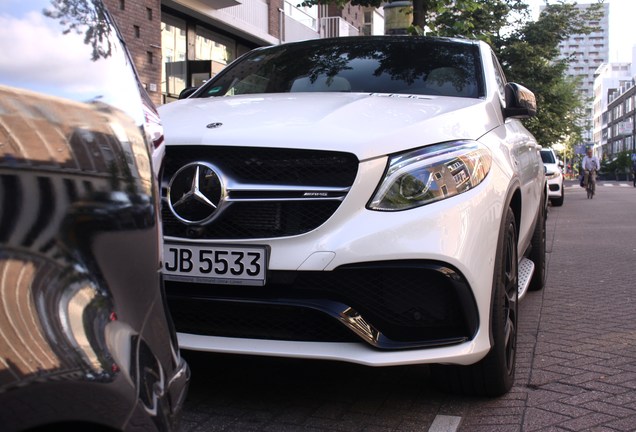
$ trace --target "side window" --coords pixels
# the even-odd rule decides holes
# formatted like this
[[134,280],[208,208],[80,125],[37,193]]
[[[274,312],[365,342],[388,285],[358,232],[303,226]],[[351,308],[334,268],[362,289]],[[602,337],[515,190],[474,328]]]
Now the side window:
[[505,76],[497,58],[493,52],[492,56],[493,64],[494,65],[495,77],[497,82],[499,94],[502,101],[505,101],[505,87],[506,81]]

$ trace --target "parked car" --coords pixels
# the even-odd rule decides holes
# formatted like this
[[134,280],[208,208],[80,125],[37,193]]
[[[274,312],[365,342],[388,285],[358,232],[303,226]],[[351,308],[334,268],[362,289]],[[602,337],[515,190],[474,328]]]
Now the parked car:
[[510,390],[514,378],[519,299],[530,289],[541,289],[545,279],[545,179],[537,142],[518,120],[536,114],[535,96],[521,85],[508,83],[490,47],[478,41],[391,36],[315,40],[257,49],[243,56],[187,98],[159,108],[166,137],[166,165],[162,182],[164,229],[164,273],[166,287],[181,346],[190,350],[336,360],[375,366],[434,364],[434,378],[451,391],[498,396]]
[[158,114],[139,82],[131,60],[110,15],[99,1],[82,2],[82,8],[72,8],[65,2],[31,0],[27,2],[3,2],[0,8],[0,44],[3,54],[0,63],[0,427],[3,432],[28,430],[83,431],[178,430],[178,420],[191,373],[179,353],[174,327],[166,309],[160,269],[161,244],[158,177],[165,148]]
[[562,162],[557,157],[552,148],[541,148],[541,156],[545,169],[548,187],[548,196],[550,201],[553,206],[562,206],[564,202],[564,185],[562,170]]

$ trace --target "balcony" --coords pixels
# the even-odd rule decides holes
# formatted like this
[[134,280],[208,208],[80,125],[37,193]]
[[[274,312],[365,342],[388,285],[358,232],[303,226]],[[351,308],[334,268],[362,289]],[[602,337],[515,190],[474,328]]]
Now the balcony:
[[355,36],[359,35],[359,30],[351,25],[340,17],[323,17],[318,20],[317,16],[326,13],[326,8],[322,8],[319,14],[318,10],[310,9],[301,9],[286,1],[284,7],[285,20],[283,42],[290,42],[309,39],[350,36]]
[[353,36],[359,36],[359,30],[350,24],[340,17],[325,17],[321,19],[321,37],[326,38],[334,37]]

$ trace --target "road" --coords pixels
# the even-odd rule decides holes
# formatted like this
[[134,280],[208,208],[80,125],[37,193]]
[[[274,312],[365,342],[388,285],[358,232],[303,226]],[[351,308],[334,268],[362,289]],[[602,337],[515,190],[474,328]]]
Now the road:
[[636,188],[616,182],[600,183],[595,198],[588,201],[582,188],[569,182],[563,207],[550,207],[548,218],[548,280],[544,291],[529,293],[521,304],[516,383],[509,395],[493,399],[460,397],[440,392],[431,385],[427,366],[374,368],[341,363],[283,359],[228,356],[183,352],[192,367],[192,382],[182,422],[183,432],[196,431],[347,431],[383,432],[406,431],[441,432],[479,432],[636,431],[636,194]]

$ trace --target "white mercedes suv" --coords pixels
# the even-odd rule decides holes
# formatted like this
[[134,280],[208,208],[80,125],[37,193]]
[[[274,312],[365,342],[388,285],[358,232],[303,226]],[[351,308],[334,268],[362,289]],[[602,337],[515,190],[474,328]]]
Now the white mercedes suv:
[[518,84],[508,83],[490,47],[481,41],[392,36],[312,40],[258,49],[244,55],[188,97],[160,108],[167,146],[163,184],[164,277],[171,310],[182,348],[201,351],[338,360],[374,366],[432,364],[436,381],[451,391],[480,395],[501,395],[510,389],[514,381],[518,302],[529,289],[541,289],[545,279],[546,180],[537,142],[518,120],[536,114],[535,95]]

